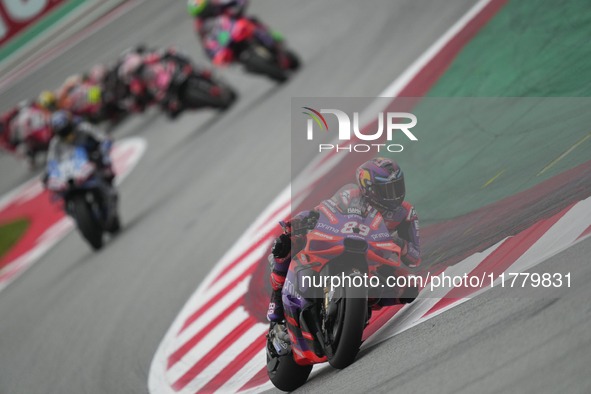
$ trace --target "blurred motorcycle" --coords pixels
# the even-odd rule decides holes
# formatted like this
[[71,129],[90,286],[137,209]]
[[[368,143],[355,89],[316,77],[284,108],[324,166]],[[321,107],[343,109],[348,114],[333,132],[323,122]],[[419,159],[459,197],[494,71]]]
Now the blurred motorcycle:
[[61,157],[49,161],[46,184],[48,189],[56,196],[63,200],[66,213],[74,219],[80,232],[95,251],[103,247],[103,236],[105,232],[114,233],[120,230],[119,219],[113,201],[109,201],[104,191],[105,185],[98,173],[97,165],[91,161],[83,147],[73,147],[61,153]]
[[228,65],[234,62],[242,63],[249,72],[265,75],[278,82],[285,82],[288,78],[290,73],[300,68],[300,61],[297,55],[285,47],[283,39],[278,33],[271,32],[267,27],[260,23],[254,18],[241,17],[237,18],[231,18],[227,16],[222,16],[219,22],[218,41],[218,45],[223,48],[213,58],[214,65]]
[[145,57],[145,62],[136,76],[128,83],[130,94],[127,99],[133,102],[126,105],[133,111],[142,110],[150,104],[158,104],[171,118],[175,118],[179,113],[186,109],[197,109],[207,107],[216,108],[224,110],[231,106],[237,97],[235,91],[223,82],[216,79],[209,70],[197,68],[189,59],[181,55],[167,55],[163,57],[155,53]]

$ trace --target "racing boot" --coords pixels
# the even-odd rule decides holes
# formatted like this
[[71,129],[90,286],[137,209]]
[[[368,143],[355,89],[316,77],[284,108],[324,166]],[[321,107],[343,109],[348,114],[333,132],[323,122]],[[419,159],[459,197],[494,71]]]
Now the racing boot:
[[282,356],[288,354],[291,350],[291,342],[285,324],[274,322],[272,322],[268,333],[266,336],[268,339],[268,344],[272,346],[278,356]]

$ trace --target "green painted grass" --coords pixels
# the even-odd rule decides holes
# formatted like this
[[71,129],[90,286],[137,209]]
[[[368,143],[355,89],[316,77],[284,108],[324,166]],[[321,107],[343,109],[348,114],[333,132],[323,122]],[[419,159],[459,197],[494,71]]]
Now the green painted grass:
[[22,220],[17,220],[0,226],[0,260],[20,238],[25,232],[29,225],[29,221],[24,219]]

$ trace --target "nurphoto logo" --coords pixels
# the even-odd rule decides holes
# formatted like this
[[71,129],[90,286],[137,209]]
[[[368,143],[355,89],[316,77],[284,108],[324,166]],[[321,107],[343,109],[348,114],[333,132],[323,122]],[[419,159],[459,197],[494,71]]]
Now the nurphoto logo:
[[[322,130],[329,131],[328,126],[323,114],[334,114],[337,118],[339,128],[338,132],[339,140],[344,141],[351,140],[351,122],[349,117],[345,112],[335,109],[322,109],[318,111],[308,107],[302,107],[311,112],[302,112],[312,118],[307,120],[307,140],[313,140],[314,132],[314,120]],[[410,113],[400,112],[388,112],[386,115],[386,137],[388,142],[392,141],[393,134],[394,130],[400,130],[412,141],[418,140],[410,129],[417,125],[417,120],[416,116]],[[367,152],[375,148],[379,153],[382,148],[392,153],[402,152],[403,146],[399,144],[387,144],[373,143],[371,144],[351,144],[344,146],[329,144],[319,144],[319,152],[330,150],[354,152]],[[356,138],[363,141],[375,141],[382,138],[384,130],[384,112],[378,113],[378,130],[373,134],[362,134],[359,128],[359,113],[354,111],[353,118],[353,132]],[[407,119],[411,122],[404,123],[400,123],[400,119]]]

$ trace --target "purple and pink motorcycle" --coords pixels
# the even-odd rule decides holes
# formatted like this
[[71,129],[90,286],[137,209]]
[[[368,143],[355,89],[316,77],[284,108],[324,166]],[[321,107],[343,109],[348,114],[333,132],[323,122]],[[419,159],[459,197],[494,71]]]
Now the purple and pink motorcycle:
[[338,193],[330,199],[322,201],[308,216],[307,224],[299,228],[295,225],[291,237],[301,235],[304,240],[302,249],[292,258],[282,293],[282,299],[285,311],[285,322],[272,323],[267,338],[267,368],[269,378],[276,387],[285,391],[295,390],[306,382],[314,364],[328,362],[333,368],[342,369],[353,363],[361,345],[363,333],[370,316],[370,308],[389,292],[400,291],[386,286],[387,278],[380,274],[379,268],[386,265],[394,269],[400,266],[400,248],[393,242],[380,213],[361,198],[350,194],[347,190]]

